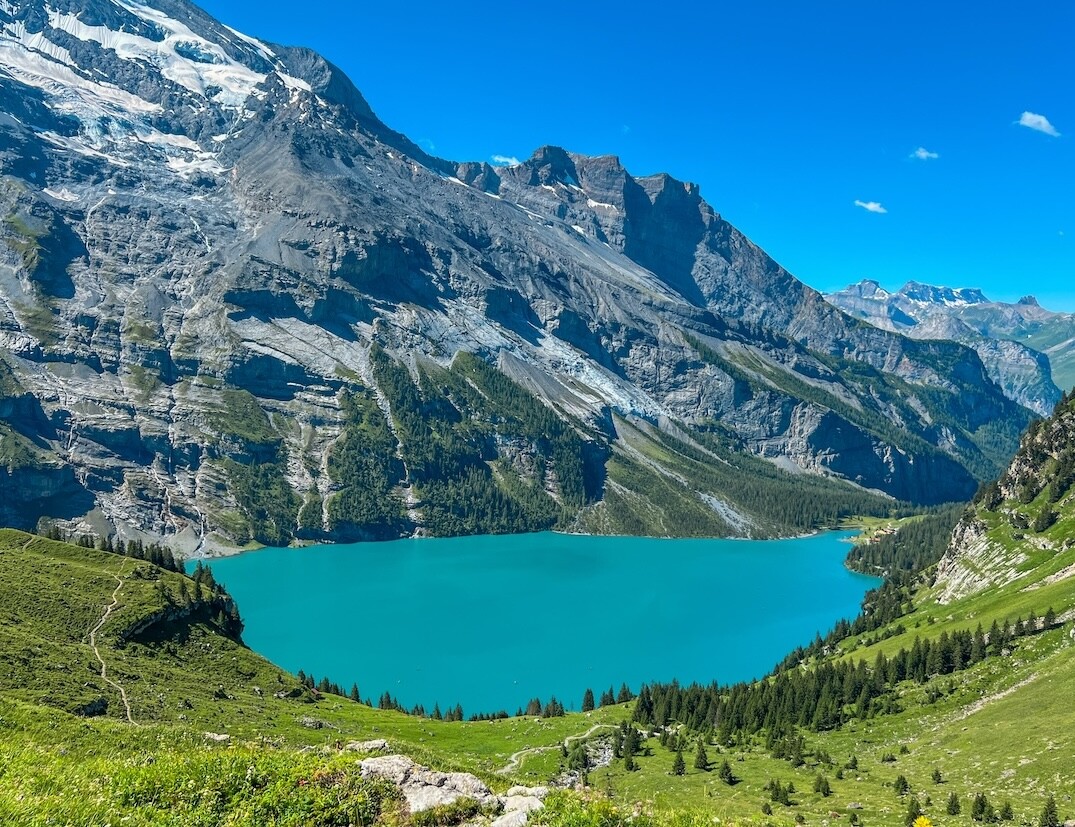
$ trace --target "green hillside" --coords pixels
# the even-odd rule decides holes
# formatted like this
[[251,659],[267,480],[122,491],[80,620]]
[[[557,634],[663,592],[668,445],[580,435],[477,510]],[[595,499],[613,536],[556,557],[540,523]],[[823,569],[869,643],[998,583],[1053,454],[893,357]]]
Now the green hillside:
[[128,557],[2,529],[0,535],[0,824],[456,824],[478,817],[473,807],[411,816],[396,789],[361,777],[351,743],[384,737],[392,749],[436,769],[472,772],[500,793],[512,785],[575,782],[584,789],[554,793],[530,824],[571,825],[746,823],[904,824],[921,812],[936,824],[1017,823],[1055,827],[1047,802],[1054,800],[1059,819],[1075,817],[1075,708],[1069,702],[1075,674],[1075,399],[1064,399],[1053,418],[1031,427],[1007,473],[982,489],[970,509],[948,508],[899,520],[873,520],[848,558],[850,566],[886,574],[885,584],[867,596],[862,616],[787,657],[767,681],[730,687],[646,686],[627,704],[606,697],[591,712],[452,722],[371,707],[285,673],[242,645],[240,615],[227,593],[200,568],[191,578],[170,569],[167,555],[127,548]]
[[[1008,802],[1016,821],[1035,824],[1048,795],[1055,795],[1061,817],[1075,815],[1075,714],[1068,700],[1075,673],[1070,615],[1075,607],[1075,577],[1027,589],[1075,562],[1075,549],[1058,552],[1016,581],[942,605],[936,601],[945,584],[910,586],[911,576],[892,575],[915,606],[909,614],[805,654],[808,672],[842,659],[872,664],[880,651],[889,656],[920,638],[1036,615],[1040,626],[968,668],[886,687],[895,702],[857,717],[853,703],[843,707],[843,721],[832,727],[723,732],[720,727],[694,726],[686,714],[639,725],[638,701],[560,717],[447,722],[414,717],[315,691],[245,648],[235,635],[240,627],[225,593],[144,561],[3,530],[0,546],[0,824],[399,824],[411,820],[394,790],[359,777],[355,754],[337,748],[352,741],[386,737],[393,749],[438,769],[471,771],[501,792],[513,783],[544,784],[580,761],[576,746],[588,736],[593,763],[600,745],[622,749],[624,727],[638,733],[630,771],[623,756],[588,771],[589,793],[556,793],[531,824],[624,824],[637,809],[643,823],[773,822],[903,824],[912,798],[935,823],[972,825],[973,798],[981,792],[998,817]],[[677,746],[684,753],[684,775],[673,775]],[[946,813],[952,794],[960,801],[960,815]],[[701,741],[708,768],[695,767]],[[131,724],[119,688],[129,700]],[[1056,622],[1043,625],[1050,607]],[[913,517],[901,531],[923,523]]]

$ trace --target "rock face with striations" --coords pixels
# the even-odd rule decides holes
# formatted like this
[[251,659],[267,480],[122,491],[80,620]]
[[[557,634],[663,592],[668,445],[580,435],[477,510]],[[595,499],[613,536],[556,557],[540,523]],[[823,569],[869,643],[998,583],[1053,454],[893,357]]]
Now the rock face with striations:
[[[549,527],[598,531],[764,535],[791,533],[864,503],[864,490],[922,503],[964,498],[998,469],[1030,414],[1000,393],[974,350],[949,342],[919,341],[851,319],[787,272],[703,201],[697,186],[662,175],[634,177],[613,157],[586,157],[548,146],[520,165],[503,168],[435,159],[379,121],[359,92],[337,68],[309,50],[266,44],[228,29],[185,0],[122,5],[103,0],[16,0],[0,4],[0,405],[4,491],[18,484],[18,504],[0,517],[24,526],[50,516],[71,530],[162,536],[186,551],[252,540],[337,539]],[[835,504],[804,526],[772,505],[792,475]],[[432,460],[422,447],[438,439]]]
[[1020,448],[1006,470],[994,481],[982,486],[954,531],[949,546],[937,567],[938,600],[944,603],[994,587],[1006,585],[1035,572],[1028,589],[1075,576],[1075,566],[1063,566],[1063,552],[1071,547],[1071,524],[1075,516],[1075,396],[1066,394],[1048,418],[1033,422],[1021,440]]

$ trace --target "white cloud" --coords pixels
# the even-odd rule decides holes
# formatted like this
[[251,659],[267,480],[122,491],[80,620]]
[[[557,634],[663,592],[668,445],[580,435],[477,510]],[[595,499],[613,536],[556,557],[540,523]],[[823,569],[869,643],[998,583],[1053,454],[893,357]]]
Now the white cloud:
[[940,158],[939,153],[930,151],[920,146],[912,153],[910,157],[920,160],[928,160]]
[[873,201],[866,202],[859,200],[855,200],[853,204],[872,213],[883,214],[887,213],[887,209],[882,206],[879,202]]
[[497,166],[514,166],[518,165],[522,162],[516,157],[497,154],[491,156],[492,163]]
[[1058,138],[1060,134],[1045,116],[1027,111],[1024,111],[1017,123],[1023,126],[1046,134]]

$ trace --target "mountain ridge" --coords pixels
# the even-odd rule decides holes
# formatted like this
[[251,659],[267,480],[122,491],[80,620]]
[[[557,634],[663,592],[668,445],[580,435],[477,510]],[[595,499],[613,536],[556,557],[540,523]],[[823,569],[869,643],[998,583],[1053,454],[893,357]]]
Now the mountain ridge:
[[1075,374],[1071,369],[1075,351],[1075,316],[1044,310],[1033,296],[1025,296],[1015,303],[993,302],[980,289],[942,287],[910,281],[897,291],[889,292],[875,280],[865,279],[840,291],[827,294],[827,300],[851,315],[883,328],[921,339],[947,339],[962,342],[976,349],[993,378],[1010,398],[1044,416],[1048,415],[1060,397],[1060,387],[1069,388],[1075,383]]
[[[382,465],[360,472],[399,499],[414,526],[442,493],[475,531],[525,513],[519,525],[580,530],[779,534],[800,531],[762,502],[743,503],[737,482],[766,464],[776,486],[785,472],[868,510],[884,509],[883,496],[867,506],[862,489],[924,503],[966,497],[1005,462],[1030,414],[1000,394],[975,352],[958,345],[910,340],[851,320],[787,272],[703,201],[697,187],[661,174],[634,178],[613,155],[591,158],[548,146],[512,168],[437,160],[379,121],[351,81],[315,53],[241,37],[181,0],[135,6],[95,1],[78,6],[23,0],[0,10],[0,97],[13,115],[1,121],[0,342],[11,372],[8,475],[69,499],[62,514],[36,494],[12,503],[7,517],[59,519],[68,530],[168,537],[186,551],[254,540],[343,539],[331,506],[347,488],[332,457],[347,441],[342,397],[360,395],[382,416],[391,435]],[[584,456],[551,456],[552,447],[503,419],[496,394],[517,394],[489,375],[476,395],[455,362],[460,353],[476,354],[505,374],[607,460],[585,503],[567,506],[559,477]],[[414,450],[432,423],[442,450],[455,451],[448,493],[391,459]],[[374,363],[374,344],[410,377],[389,395],[379,378],[400,372]],[[453,500],[467,478],[480,490],[480,508]],[[736,473],[715,481],[706,464],[728,463]]]

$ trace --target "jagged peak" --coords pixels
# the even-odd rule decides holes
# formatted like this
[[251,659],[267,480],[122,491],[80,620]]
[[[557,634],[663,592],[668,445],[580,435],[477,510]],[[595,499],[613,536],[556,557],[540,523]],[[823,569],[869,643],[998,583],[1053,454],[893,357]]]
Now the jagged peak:
[[850,285],[846,288],[831,295],[851,295],[863,298],[887,299],[892,295],[889,291],[882,287],[880,283],[873,279],[863,279],[858,282]]
[[931,285],[911,280],[907,282],[897,293],[914,301],[942,304],[980,304],[989,303],[989,300],[979,288],[955,288]]
[[665,172],[660,172],[652,175],[639,177],[635,179],[653,197],[662,193],[672,193],[681,190],[690,199],[701,200],[700,188],[698,184],[680,180]]
[[578,186],[578,171],[575,164],[575,160],[571,153],[559,146],[546,145],[536,149],[530,157],[520,165],[520,169],[529,173],[528,183],[532,186],[560,184],[568,186]]

